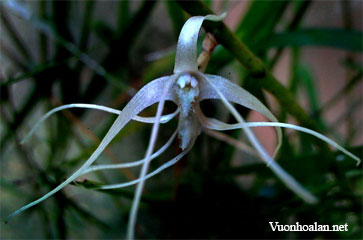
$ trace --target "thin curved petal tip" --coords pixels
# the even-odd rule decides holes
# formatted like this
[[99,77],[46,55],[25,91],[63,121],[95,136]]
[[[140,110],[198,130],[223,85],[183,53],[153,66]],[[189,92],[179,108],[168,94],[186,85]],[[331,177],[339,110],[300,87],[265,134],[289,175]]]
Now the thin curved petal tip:
[[183,27],[181,31],[179,36],[177,45],[175,62],[174,73],[186,72],[191,71],[198,71],[197,60],[197,45],[198,35],[201,27],[204,20],[215,21],[220,21],[227,15],[224,13],[219,16],[213,15],[201,16],[197,16],[189,18]]
[[209,15],[205,16],[205,20],[216,21],[221,21],[226,17],[227,13],[228,12],[223,12],[222,14],[218,15]]

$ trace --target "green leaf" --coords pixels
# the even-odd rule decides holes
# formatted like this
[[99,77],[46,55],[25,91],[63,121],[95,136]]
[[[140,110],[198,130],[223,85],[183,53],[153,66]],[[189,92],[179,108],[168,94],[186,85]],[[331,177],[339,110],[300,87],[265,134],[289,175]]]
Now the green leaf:
[[297,71],[298,69],[298,74],[302,80],[301,83],[305,85],[306,93],[307,93],[310,104],[310,111],[315,112],[313,111],[317,111],[320,107],[320,100],[318,95],[317,92],[319,92],[317,88],[319,87],[316,84],[312,75],[311,69],[307,66],[303,65],[299,65]]
[[124,29],[126,28],[127,24],[130,19],[130,13],[129,15],[130,7],[130,3],[128,0],[124,0],[119,2],[118,14],[117,27],[117,34],[121,34]]
[[68,63],[71,60],[77,58],[75,57],[70,57],[63,60],[57,61],[51,61],[47,63],[33,67],[31,71],[25,73],[18,76],[7,79],[7,81],[3,82],[0,83],[0,87],[4,87],[16,83],[20,81],[26,80],[30,78],[36,78],[40,76],[38,75],[46,71],[52,71],[57,67],[61,66]]
[[[304,1],[293,1],[294,8],[294,15],[289,23],[285,28],[285,31],[290,31],[288,32],[294,31],[297,29],[306,13],[312,1],[311,0],[308,0]],[[283,49],[284,48],[279,48],[274,55],[270,60],[267,65],[269,70],[270,69],[274,69],[273,68],[280,57],[282,53]]]
[[15,15],[25,20],[30,23],[33,27],[47,35],[51,39],[56,40],[57,44],[62,46],[73,55],[78,57],[88,68],[92,69],[95,73],[108,81],[112,84],[121,89],[124,86],[120,86],[116,81],[115,83],[114,77],[110,74],[100,65],[93,59],[88,55],[83,52],[72,42],[65,38],[53,29],[51,24],[46,21],[41,19],[34,14],[32,10],[28,8],[23,4],[15,1],[10,4],[5,2],[5,5],[9,11],[11,11]]
[[4,8],[1,7],[0,10],[0,15],[1,25],[5,27],[1,29],[3,29],[6,31],[8,36],[14,44],[17,49],[25,59],[26,61],[30,61],[32,59],[31,58],[27,48],[26,50],[25,44],[23,40],[18,33],[13,23],[11,23],[5,13],[6,12]]
[[166,1],[165,3],[171,20],[173,27],[173,28],[175,39],[178,39],[179,34],[186,20],[186,18],[182,10],[179,6],[178,4],[177,4],[173,1]]
[[212,7],[212,0],[203,0],[203,1],[208,7]]
[[361,52],[363,47],[362,46],[362,32],[350,30],[338,29],[322,29],[303,29],[292,32],[279,33],[272,36],[266,45],[270,47],[280,47],[295,46],[299,47],[304,46],[319,46],[337,48],[352,51],[356,51]]
[[252,1],[246,14],[240,24],[236,30],[236,35],[243,40],[250,39],[262,29],[260,28],[265,28],[265,24],[270,25],[269,20],[281,17],[283,12],[284,8],[289,1]]
[[109,44],[111,40],[112,40],[114,35],[114,31],[108,24],[103,21],[99,20],[92,22],[92,27],[94,31],[94,32],[105,44]]
[[82,51],[86,50],[88,45],[90,34],[90,30],[92,18],[94,10],[95,2],[94,0],[88,0],[90,1],[85,1],[85,9],[83,18],[82,22],[81,33],[79,42],[78,46],[81,51]]
[[[254,50],[261,44],[258,43],[265,39],[268,39],[273,32],[277,23],[280,21],[284,11],[286,8],[289,1],[254,1],[250,4],[249,9],[240,24],[236,30],[236,35],[240,40],[245,41],[246,45],[250,47]],[[225,49],[217,47],[212,57],[208,67],[207,72],[215,72],[215,69],[219,69],[224,66],[230,63],[234,59],[232,55]],[[260,47],[259,50],[263,50]]]
[[[130,49],[132,49],[133,45],[149,18],[156,3],[155,1],[147,1],[145,0],[125,25],[121,32],[117,34],[108,45],[110,51],[106,58],[103,60],[101,65],[106,67],[107,72],[112,73],[124,71],[128,67],[129,61],[128,57]],[[107,85],[103,76],[95,75],[92,79],[90,84],[89,84],[84,92],[83,97],[83,102],[89,102],[96,98],[102,91]],[[119,78],[114,77],[109,74],[106,74],[107,76],[106,80],[111,80],[114,85],[117,81],[119,84],[122,82],[123,86],[126,86],[126,83],[121,81],[119,76]],[[121,90],[127,91],[128,87]],[[121,65],[123,68],[119,69]]]

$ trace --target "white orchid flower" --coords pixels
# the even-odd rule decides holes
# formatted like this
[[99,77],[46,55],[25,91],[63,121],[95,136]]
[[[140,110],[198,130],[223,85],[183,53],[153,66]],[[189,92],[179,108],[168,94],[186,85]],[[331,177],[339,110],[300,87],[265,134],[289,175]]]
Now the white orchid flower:
[[[220,76],[204,74],[198,71],[197,60],[197,41],[199,32],[204,20],[218,21],[224,18],[210,15],[204,17],[200,16],[192,17],[185,23],[181,31],[177,44],[174,74],[153,80],[142,88],[121,111],[98,105],[86,104],[69,104],[54,109],[43,116],[24,139],[22,144],[33,134],[42,122],[55,112],[69,108],[89,108],[101,110],[116,114],[117,118],[97,148],[83,165],[67,179],[57,187],[40,198],[13,212],[9,217],[16,215],[33,206],[45,200],[60,190],[80,176],[90,172],[100,170],[132,167],[141,165],[142,167],[139,178],[129,182],[101,186],[100,189],[110,189],[126,187],[134,184],[138,184],[132,206],[127,234],[128,238],[133,239],[138,206],[145,180],[159,173],[166,168],[173,165],[189,152],[203,128],[217,130],[242,129],[260,157],[285,185],[305,201],[309,203],[316,203],[318,199],[300,185],[293,177],[282,169],[273,159],[281,144],[282,134],[280,128],[290,128],[310,134],[332,145],[360,163],[360,159],[328,138],[312,130],[286,123],[279,123],[272,113],[255,97],[234,83]],[[111,141],[131,119],[147,123],[153,123],[152,133],[147,151],[144,159],[128,163],[91,166]],[[200,107],[200,102],[207,99],[220,99],[237,121],[237,124],[228,124],[215,119],[205,117]],[[278,142],[273,158],[270,156],[259,142],[250,128],[268,126],[276,127]],[[147,172],[151,160],[163,153],[172,143],[177,135],[180,140],[181,153],[152,172]],[[179,116],[179,123],[175,132],[163,147],[153,153],[160,123],[165,123],[177,115]],[[258,112],[273,122],[246,122],[233,106],[231,102]],[[156,117],[147,118],[137,116],[142,110],[158,102]],[[178,109],[172,114],[162,116],[163,105],[167,100],[172,101],[178,105]]]

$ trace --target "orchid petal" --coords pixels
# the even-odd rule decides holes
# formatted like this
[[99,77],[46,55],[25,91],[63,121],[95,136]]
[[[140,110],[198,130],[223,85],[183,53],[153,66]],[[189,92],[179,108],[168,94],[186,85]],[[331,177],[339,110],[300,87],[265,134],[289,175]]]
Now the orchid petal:
[[[140,165],[144,163],[146,159],[145,158],[137,161],[127,163],[115,164],[109,164],[101,165],[91,166],[85,170],[82,174],[83,175],[94,171],[110,169],[116,169],[134,167]],[[155,153],[151,155],[150,160],[154,159],[163,153],[171,144],[175,138],[177,134],[177,131],[175,131],[165,145],[164,145],[157,151]]]
[[[144,109],[159,101],[164,91],[163,87],[169,83],[174,81],[177,76],[172,74],[172,76],[164,77],[154,80],[142,88],[131,100],[125,107],[115,121],[97,148],[86,162],[75,172],[67,179],[62,183],[52,190],[40,198],[28,204],[17,210],[8,216],[8,218],[12,217],[41,202],[45,200],[60,190],[71,182],[83,173],[98,157],[106,147],[111,141],[118,133],[130,120]],[[175,100],[175,97],[173,93],[168,91],[168,94],[164,95],[164,99],[171,100]]]
[[[170,114],[162,115],[160,119],[160,123],[166,123],[170,121],[172,119],[180,112],[180,108],[177,108],[174,112]],[[144,123],[155,123],[156,121],[156,117],[147,117],[135,116],[133,119],[133,120]]]
[[[127,230],[127,239],[134,239],[134,232],[135,228],[138,209],[142,193],[143,188],[145,183],[145,177],[147,174],[151,159],[151,156],[156,143],[158,132],[160,125],[160,120],[166,99],[165,98],[168,93],[173,92],[172,87],[175,81],[173,80],[168,82],[161,87],[162,91],[160,95],[160,98],[156,114],[155,122],[153,126],[149,143],[145,156],[145,160],[142,166],[140,174],[140,181],[137,186],[135,193],[134,199],[132,203]],[[176,74],[174,78],[178,78],[180,74]]]
[[[310,203],[314,203],[317,202],[317,199],[303,188],[295,179],[282,168],[281,167],[277,162],[273,162],[270,166],[271,170],[278,176],[287,187],[294,190],[293,191],[298,194],[297,195],[301,197],[306,201]],[[236,141],[238,140],[233,141],[234,139],[232,138],[233,140],[225,141],[240,150],[245,151],[246,150],[245,146],[240,144],[242,142]]]
[[[175,164],[176,163],[181,159],[189,152],[193,145],[194,144],[191,144],[184,150],[175,157],[162,165],[158,168],[152,172],[148,174],[144,177],[144,180],[148,179],[154,176],[162,171],[167,168]],[[133,185],[138,183],[143,179],[139,178],[132,181],[127,182],[123,183],[107,185],[100,186],[99,189],[112,189],[121,188]]]
[[357,167],[361,162],[361,160],[356,156],[335,142],[334,141],[319,133],[310,129],[299,126],[294,125],[292,124],[276,122],[248,122],[243,124],[239,123],[235,124],[229,124],[222,122],[219,121],[215,119],[209,119],[207,118],[203,121],[206,123],[205,127],[216,130],[226,130],[239,129],[245,127],[277,127],[288,128],[292,129],[312,135],[331,145],[353,159],[357,161]]
[[221,21],[225,16],[225,14],[220,15],[222,16],[208,15],[203,17],[201,16],[196,16],[189,18],[185,24],[184,24],[178,39],[175,62],[174,73],[186,72],[191,71],[198,71],[197,60],[197,45],[198,35],[201,27],[204,20],[217,21]]
[[[35,132],[43,122],[47,119],[53,114],[59,111],[72,108],[84,108],[101,110],[106,112],[113,113],[119,115],[122,111],[108,107],[106,107],[101,105],[91,104],[76,103],[74,104],[69,104],[60,106],[55,108],[48,112],[44,115],[42,117],[31,129],[21,142],[21,144],[24,144]],[[145,123],[154,123],[155,119],[154,117],[146,117],[134,116],[133,120]],[[179,113],[180,109],[178,108],[176,111],[171,114],[168,114],[161,117],[161,123],[165,123],[169,121],[173,118]]]
[[251,143],[255,148],[260,155],[262,160],[266,163],[281,181],[291,190],[308,203],[314,204],[319,200],[301,185],[290,175],[281,168],[268,154],[264,148],[259,142],[253,133],[246,124],[243,118],[233,106],[226,98],[223,93],[218,89],[210,79],[202,75],[201,77],[209,84],[210,84],[215,91],[218,95],[226,107],[232,114],[239,123],[243,124],[243,129],[248,138]]
[[[236,103],[250,109],[254,110],[258,112],[270,120],[274,122],[279,122],[276,118],[266,106],[262,103],[254,96],[247,91],[225,78],[218,76],[214,75],[204,74],[200,80],[200,92],[199,101],[207,99],[221,99],[215,88],[219,90],[228,101]],[[280,128],[276,127],[278,142],[275,150],[273,155],[273,159],[275,157],[282,144],[282,133]],[[212,81],[213,86],[206,81],[206,77],[211,83]]]

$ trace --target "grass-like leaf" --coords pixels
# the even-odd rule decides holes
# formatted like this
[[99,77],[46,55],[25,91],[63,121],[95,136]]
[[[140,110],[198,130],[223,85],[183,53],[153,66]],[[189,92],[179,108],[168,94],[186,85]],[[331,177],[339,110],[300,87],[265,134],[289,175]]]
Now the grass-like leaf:
[[317,46],[334,48],[341,49],[358,52],[362,52],[363,48],[362,43],[363,39],[362,36],[363,36],[362,32],[350,30],[338,29],[301,29],[293,32],[278,33],[272,36],[266,45],[270,47],[284,47],[288,46],[290,47]]

